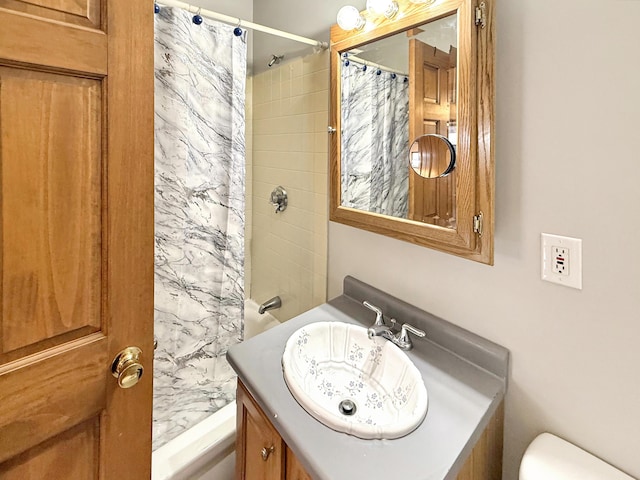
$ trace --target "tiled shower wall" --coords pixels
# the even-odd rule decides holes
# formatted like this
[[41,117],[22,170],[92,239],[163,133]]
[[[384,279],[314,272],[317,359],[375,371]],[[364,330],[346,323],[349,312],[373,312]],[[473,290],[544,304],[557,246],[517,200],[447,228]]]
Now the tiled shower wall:
[[[328,117],[329,61],[328,52],[297,59],[254,76],[252,88],[253,102],[253,137],[252,173],[247,172],[247,184],[252,183],[252,190],[247,198],[253,202],[252,208],[247,205],[247,220],[252,216],[251,247],[251,283],[250,296],[259,304],[276,295],[282,298],[282,307],[271,312],[281,322],[326,301],[328,199]],[[289,204],[286,211],[276,214],[269,200],[271,191],[278,185],[282,185],[289,195]]]

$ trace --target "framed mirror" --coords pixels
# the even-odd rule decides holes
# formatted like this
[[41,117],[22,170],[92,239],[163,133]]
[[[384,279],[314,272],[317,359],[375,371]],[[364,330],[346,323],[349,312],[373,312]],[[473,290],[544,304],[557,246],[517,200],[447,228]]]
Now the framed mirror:
[[493,1],[439,0],[430,5],[404,0],[398,0],[399,11],[392,19],[361,12],[366,22],[361,30],[345,31],[335,24],[331,31],[331,121],[335,130],[331,143],[331,220],[443,251],[488,264],[493,264],[493,217],[494,163],[492,146],[494,85],[493,80]]

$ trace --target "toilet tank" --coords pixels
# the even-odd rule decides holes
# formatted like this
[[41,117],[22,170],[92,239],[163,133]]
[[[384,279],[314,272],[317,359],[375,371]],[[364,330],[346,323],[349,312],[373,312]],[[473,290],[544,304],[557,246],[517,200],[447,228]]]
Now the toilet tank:
[[543,433],[536,438],[527,449],[522,460],[520,469],[519,480],[636,480],[578,447],[549,433]]

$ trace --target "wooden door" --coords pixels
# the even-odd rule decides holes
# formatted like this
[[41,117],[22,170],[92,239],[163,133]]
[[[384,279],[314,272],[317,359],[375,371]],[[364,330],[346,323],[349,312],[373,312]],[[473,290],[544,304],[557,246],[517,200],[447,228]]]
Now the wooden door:
[[[153,329],[153,8],[151,0],[0,0],[0,479],[134,479],[150,478]],[[109,370],[115,354],[128,345],[140,346],[145,373],[135,388],[120,389]]]
[[[456,106],[456,73],[457,51],[453,46],[448,53],[415,39],[410,39],[411,74],[412,82],[410,94],[410,137],[412,141],[419,136],[425,134],[438,134],[448,138],[450,129],[455,128],[457,111]],[[409,178],[409,219],[446,227],[455,228],[455,186],[455,171],[445,177],[436,179],[426,179],[418,175],[410,167]]]

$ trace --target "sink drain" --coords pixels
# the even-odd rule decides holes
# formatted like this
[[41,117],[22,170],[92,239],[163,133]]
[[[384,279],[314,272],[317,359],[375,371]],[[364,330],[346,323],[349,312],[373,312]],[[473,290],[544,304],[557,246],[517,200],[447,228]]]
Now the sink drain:
[[354,415],[357,409],[356,405],[352,400],[346,399],[348,400],[344,400],[339,403],[339,409],[340,413],[346,416],[350,416]]

